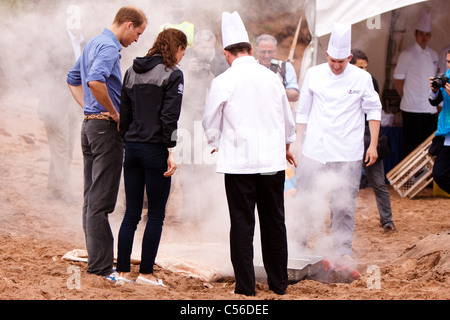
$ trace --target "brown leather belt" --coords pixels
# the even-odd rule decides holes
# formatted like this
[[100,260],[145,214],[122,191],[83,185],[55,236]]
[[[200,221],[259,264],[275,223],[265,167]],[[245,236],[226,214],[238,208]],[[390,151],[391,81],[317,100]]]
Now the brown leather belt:
[[90,115],[86,115],[84,116],[84,120],[112,120],[114,119],[110,117],[105,115],[99,114],[92,114]]

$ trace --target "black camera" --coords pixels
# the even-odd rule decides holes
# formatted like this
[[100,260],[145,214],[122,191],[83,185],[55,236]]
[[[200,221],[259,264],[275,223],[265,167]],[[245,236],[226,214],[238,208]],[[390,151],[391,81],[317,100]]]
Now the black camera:
[[443,74],[442,74],[433,78],[432,83],[432,87],[437,90],[443,87],[445,87],[446,83],[450,82],[449,81],[449,78]]
[[203,58],[199,58],[197,61],[197,72],[198,76],[202,77],[206,77],[210,75],[211,71],[210,66],[210,61],[207,59]]
[[277,73],[281,71],[281,67],[280,63],[281,61],[277,59],[271,59],[271,63],[269,69],[275,73]]

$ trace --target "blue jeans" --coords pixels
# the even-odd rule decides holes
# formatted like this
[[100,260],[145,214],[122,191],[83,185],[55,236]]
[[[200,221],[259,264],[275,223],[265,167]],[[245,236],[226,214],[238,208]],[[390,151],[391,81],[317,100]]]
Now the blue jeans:
[[147,274],[153,273],[153,267],[156,257],[160,241],[165,214],[165,210],[171,186],[171,178],[162,176],[167,169],[168,151],[164,144],[148,143],[140,143],[126,142],[125,147],[124,174],[124,180],[126,199],[126,211],[119,231],[118,242],[117,272],[130,272],[130,259],[132,250],[134,235],[142,215],[144,196],[144,189],[146,190],[148,202],[148,218],[143,237],[140,269],[140,273]]

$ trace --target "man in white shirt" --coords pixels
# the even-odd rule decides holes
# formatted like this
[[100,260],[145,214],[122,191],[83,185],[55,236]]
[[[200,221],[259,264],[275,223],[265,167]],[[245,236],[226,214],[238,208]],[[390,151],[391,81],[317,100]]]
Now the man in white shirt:
[[421,16],[415,32],[416,43],[412,46],[400,54],[393,76],[396,88],[401,98],[400,110],[402,111],[403,127],[403,143],[402,158],[408,156],[414,149],[431,135],[436,130],[437,122],[437,108],[428,102],[429,86],[429,78],[436,75],[438,64],[438,54],[427,46],[431,36],[431,19],[430,12],[423,12]]
[[297,126],[297,140],[296,149],[301,149],[302,155],[297,171],[299,198],[307,192],[313,192],[305,195],[307,199],[316,199],[320,193],[320,203],[310,203],[300,208],[302,215],[307,215],[305,221],[311,221],[317,216],[324,199],[329,200],[329,211],[331,211],[331,231],[334,252],[332,258],[352,258],[352,239],[354,228],[354,216],[364,150],[365,114],[369,123],[371,141],[364,160],[369,167],[377,160],[377,147],[381,116],[381,102],[373,86],[371,74],[349,63],[351,59],[351,25],[335,23],[327,51],[327,62],[310,68],[307,72],[302,86],[296,118]]
[[255,206],[257,206],[261,232],[262,255],[270,289],[278,294],[284,294],[288,283],[287,268],[287,243],[283,194],[285,177],[286,159],[292,164],[297,165],[289,149],[289,145],[295,141],[295,125],[284,87],[275,73],[256,62],[252,55],[253,50],[244,26],[237,12],[232,14],[224,12],[222,16],[222,37],[225,56],[230,68],[213,80],[203,118],[203,125],[208,142],[218,152],[217,163],[217,173],[225,173],[225,186],[231,222],[230,239],[231,255],[236,281],[235,293],[251,296],[255,294],[255,278],[253,260],[253,240],[255,224]]

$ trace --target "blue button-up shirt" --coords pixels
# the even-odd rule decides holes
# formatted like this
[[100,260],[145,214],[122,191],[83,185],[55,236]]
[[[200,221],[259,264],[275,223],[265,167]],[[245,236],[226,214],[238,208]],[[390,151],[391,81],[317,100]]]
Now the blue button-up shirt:
[[83,89],[84,111],[85,114],[98,114],[107,111],[95,98],[89,87],[89,81],[98,81],[106,84],[110,97],[117,111],[120,112],[120,98],[122,83],[122,77],[120,65],[120,52],[122,47],[119,41],[113,32],[106,27],[101,34],[91,39],[86,45],[80,57],[69,72],[67,77],[67,81],[70,85],[77,86],[82,85]]

